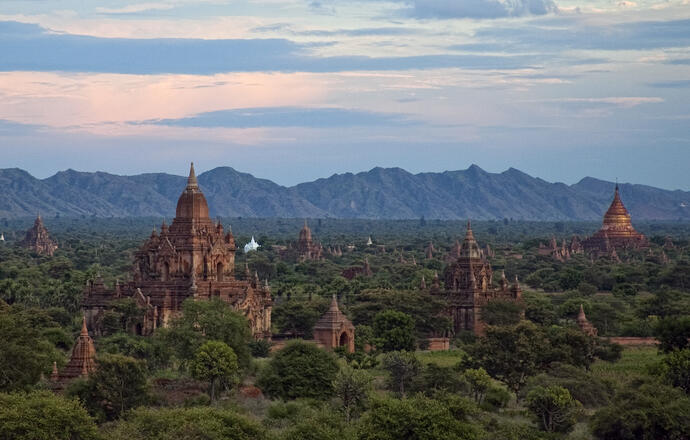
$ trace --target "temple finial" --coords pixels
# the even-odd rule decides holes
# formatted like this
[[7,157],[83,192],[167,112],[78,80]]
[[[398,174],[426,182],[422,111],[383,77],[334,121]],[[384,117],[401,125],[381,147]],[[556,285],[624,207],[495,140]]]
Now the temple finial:
[[88,336],[88,332],[86,320],[86,316],[84,315],[83,314],[82,327],[80,335],[83,336]]
[[198,189],[198,182],[195,173],[194,165],[193,162],[191,162],[189,175],[187,184],[187,188],[190,189]]

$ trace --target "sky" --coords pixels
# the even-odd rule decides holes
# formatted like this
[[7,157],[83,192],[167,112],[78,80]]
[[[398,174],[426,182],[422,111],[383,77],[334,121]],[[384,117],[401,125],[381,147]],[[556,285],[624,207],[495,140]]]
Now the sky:
[[377,166],[404,168],[411,172],[458,170],[474,164],[495,173],[513,167],[546,180],[572,184],[587,176],[690,191],[690,0],[163,0],[159,1],[1,0],[0,5],[0,168],[19,167],[42,179],[64,169],[131,174],[162,171],[184,176],[192,160],[198,172],[225,165],[287,186],[342,172],[361,172]]

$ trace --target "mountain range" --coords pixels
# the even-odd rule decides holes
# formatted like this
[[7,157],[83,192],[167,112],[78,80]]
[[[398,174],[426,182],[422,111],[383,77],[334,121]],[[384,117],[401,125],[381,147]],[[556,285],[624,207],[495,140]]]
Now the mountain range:
[[[219,167],[200,174],[198,181],[208,201],[212,216],[234,217],[335,218],[407,219],[424,217],[428,219],[496,219],[509,218],[525,220],[600,220],[612,199],[614,183],[587,177],[575,184],[552,183],[511,168],[501,173],[489,173],[473,164],[466,170],[413,174],[399,168],[375,168],[367,172],[336,174],[330,177],[287,187],[226,167]],[[85,216],[111,217],[142,216],[173,217],[177,200],[186,183],[186,177],[157,173],[123,176],[100,172],[62,171],[46,179],[37,179],[21,168],[0,169],[0,217],[15,218],[35,215],[76,217]],[[672,191],[636,184],[620,184],[621,198],[635,220],[690,220],[690,192],[678,190]]]

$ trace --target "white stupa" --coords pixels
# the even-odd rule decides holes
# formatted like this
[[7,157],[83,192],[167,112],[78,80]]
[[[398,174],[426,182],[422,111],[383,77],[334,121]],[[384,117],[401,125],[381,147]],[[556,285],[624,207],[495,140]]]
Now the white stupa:
[[369,246],[373,245],[373,240],[372,242],[371,236],[368,237],[367,246]]
[[0,233],[0,242],[4,242],[5,240],[4,234],[2,233]]
[[255,251],[261,246],[255,240],[254,236],[252,236],[251,241],[244,246],[244,253],[247,253],[251,251]]

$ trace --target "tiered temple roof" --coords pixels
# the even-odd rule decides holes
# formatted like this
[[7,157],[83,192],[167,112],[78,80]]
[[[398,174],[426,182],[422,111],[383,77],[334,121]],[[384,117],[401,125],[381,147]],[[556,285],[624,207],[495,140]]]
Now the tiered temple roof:
[[27,231],[24,240],[19,244],[41,255],[47,255],[52,256],[58,247],[57,243],[51,238],[46,227],[45,226],[40,215],[40,213],[35,220],[34,225]]
[[82,322],[82,329],[73,348],[70,360],[64,368],[59,373],[54,362],[51,378],[54,389],[59,390],[64,389],[69,382],[80,377],[85,377],[92,373],[96,370],[96,353],[93,341],[88,332],[85,316]]
[[621,200],[618,186],[616,183],[613,201],[604,216],[602,227],[592,236],[582,242],[582,246],[588,251],[593,251],[602,254],[611,254],[613,250],[625,248],[644,248],[649,246],[646,237],[635,230],[631,222],[631,217]]

